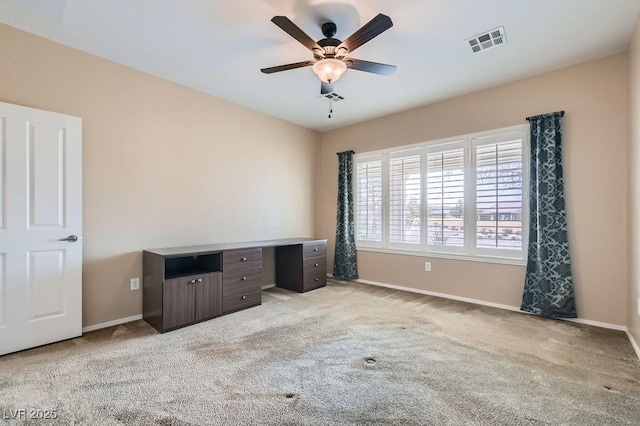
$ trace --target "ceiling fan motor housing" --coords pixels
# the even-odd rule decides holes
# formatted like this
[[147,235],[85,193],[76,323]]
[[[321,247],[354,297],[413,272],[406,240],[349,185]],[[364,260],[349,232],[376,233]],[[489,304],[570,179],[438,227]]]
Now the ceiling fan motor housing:
[[322,52],[314,52],[315,59],[332,58],[342,59],[348,53],[347,49],[343,47],[336,52],[336,47],[343,43],[342,41],[333,37],[338,29],[335,24],[331,22],[327,22],[322,25],[322,32],[326,38],[317,41],[317,44],[322,48]]
[[325,22],[321,27],[322,32],[325,37],[331,39],[335,35],[337,31],[337,27],[335,23],[331,22]]

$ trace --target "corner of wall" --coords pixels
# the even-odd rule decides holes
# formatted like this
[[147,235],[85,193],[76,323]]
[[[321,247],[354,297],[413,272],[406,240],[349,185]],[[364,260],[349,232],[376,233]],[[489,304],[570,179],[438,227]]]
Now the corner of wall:
[[629,338],[640,358],[640,352],[637,345],[640,339],[640,224],[638,213],[640,213],[640,84],[640,20],[639,20],[629,43],[626,58],[627,62],[628,84],[627,96],[628,110],[629,172],[629,213],[628,224],[631,236],[629,249],[628,274],[628,320]]
[[313,211],[312,218],[313,232],[314,236],[320,238],[322,235],[319,223],[319,211],[321,204],[319,197],[321,190],[322,180],[322,150],[323,134],[320,132],[316,132],[315,135],[314,169],[313,180],[314,178],[313,191],[314,189],[313,198]]

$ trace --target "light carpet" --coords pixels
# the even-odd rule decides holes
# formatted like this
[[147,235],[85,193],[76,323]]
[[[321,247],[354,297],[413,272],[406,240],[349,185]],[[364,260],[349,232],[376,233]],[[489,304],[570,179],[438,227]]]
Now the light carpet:
[[640,424],[640,365],[624,333],[383,288],[330,280],[328,287],[301,295],[277,288],[263,291],[263,305],[161,335],[141,320],[89,333],[81,338],[0,357],[0,423],[24,423],[7,417],[17,409],[56,409],[56,421],[37,420],[32,424],[145,425],[203,425],[207,424],[298,425],[396,424],[401,425],[542,425],[597,425]]

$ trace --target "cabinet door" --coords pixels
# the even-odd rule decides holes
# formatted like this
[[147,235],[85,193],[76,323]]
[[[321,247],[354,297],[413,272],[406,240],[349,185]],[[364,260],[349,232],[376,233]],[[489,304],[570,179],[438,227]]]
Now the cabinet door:
[[210,273],[197,278],[195,298],[195,320],[200,321],[222,315],[222,302],[223,298],[222,291],[222,282],[221,273]]
[[195,305],[196,281],[194,277],[181,278],[166,280],[163,284],[163,329],[166,330],[186,325],[195,321]]

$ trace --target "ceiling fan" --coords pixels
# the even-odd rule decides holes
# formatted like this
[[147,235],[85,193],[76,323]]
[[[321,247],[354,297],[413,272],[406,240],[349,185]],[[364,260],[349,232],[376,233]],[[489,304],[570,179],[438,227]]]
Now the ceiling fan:
[[347,56],[359,47],[393,26],[391,19],[383,14],[379,14],[344,41],[333,38],[337,30],[336,24],[330,22],[324,23],[321,27],[324,38],[316,42],[312,39],[287,17],[283,16],[275,16],[271,21],[307,48],[313,53],[314,60],[310,60],[261,69],[262,72],[267,74],[305,67],[313,65],[313,70],[321,80],[321,94],[327,94],[333,92],[332,83],[338,80],[345,71],[349,68],[360,71],[383,75],[390,75],[395,71],[396,66],[356,59]]

